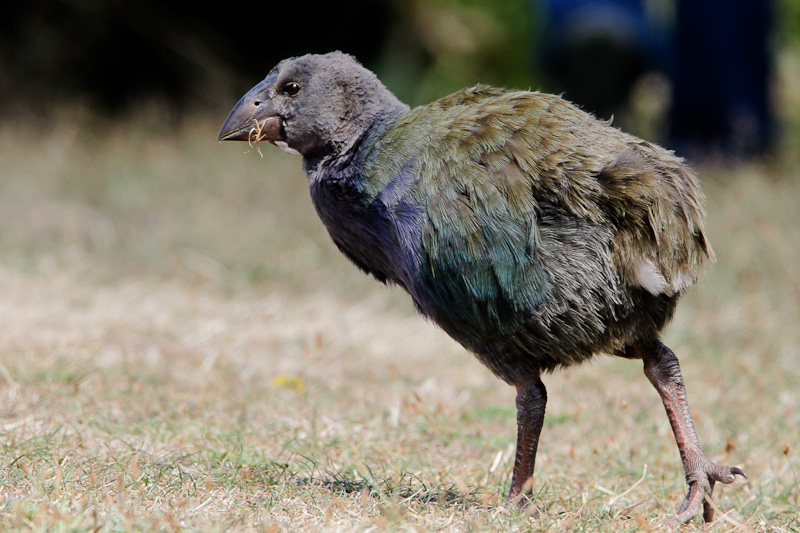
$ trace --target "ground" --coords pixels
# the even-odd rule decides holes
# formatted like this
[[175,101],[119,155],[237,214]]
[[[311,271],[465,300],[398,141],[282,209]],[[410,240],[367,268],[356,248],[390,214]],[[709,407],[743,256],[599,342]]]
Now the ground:
[[[334,249],[310,205],[299,159],[262,145],[263,159],[242,144],[215,142],[220,117],[198,117],[164,130],[151,112],[116,124],[75,112],[23,127],[0,126],[0,522],[0,530],[90,531],[221,530],[512,530],[615,531],[656,529],[680,504],[685,488],[679,457],[663,408],[637,362],[603,357],[585,365],[545,376],[549,397],[534,486],[541,512],[535,519],[502,504],[510,479],[515,433],[514,393],[442,332],[416,315],[407,297],[360,274]],[[745,469],[750,480],[717,487],[718,520],[712,530],[799,531],[800,415],[800,166],[786,158],[766,164],[711,165],[699,169],[709,201],[709,232],[719,262],[682,302],[663,339],[680,357],[698,432],[711,459]]]

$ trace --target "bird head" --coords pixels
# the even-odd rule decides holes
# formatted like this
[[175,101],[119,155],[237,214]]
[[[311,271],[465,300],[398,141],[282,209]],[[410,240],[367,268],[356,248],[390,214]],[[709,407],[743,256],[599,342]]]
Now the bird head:
[[234,140],[255,142],[268,141],[292,153],[299,153],[306,157],[343,152],[353,145],[378,117],[398,113],[408,108],[386,89],[373,73],[363,67],[351,56],[338,52],[322,55],[308,55],[284,60],[271,70],[266,78],[246,93],[232,109],[220,131],[219,140]]

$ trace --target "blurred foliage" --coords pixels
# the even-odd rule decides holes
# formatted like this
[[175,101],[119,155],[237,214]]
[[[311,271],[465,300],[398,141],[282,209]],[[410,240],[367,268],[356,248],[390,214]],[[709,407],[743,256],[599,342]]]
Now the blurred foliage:
[[[196,108],[225,108],[285,56],[339,49],[355,55],[403,100],[414,106],[477,82],[558,92],[564,90],[549,83],[539,67],[543,23],[537,0],[357,0],[256,4],[142,0],[132,4],[117,0],[31,0],[27,2],[2,2],[0,11],[0,117],[33,112],[44,113],[60,104],[80,103],[98,112],[120,113],[155,100],[179,114]],[[800,50],[800,0],[775,0],[775,56],[787,50]],[[648,0],[669,18],[671,0]]]
[[531,2],[526,0],[507,0],[496,2],[481,0],[390,0],[399,20],[386,40],[383,56],[375,68],[383,80],[404,100],[413,105],[427,102],[461,88],[478,82],[524,88],[538,86],[531,57],[533,37],[536,33],[535,12]]
[[27,110],[43,111],[58,102],[81,102],[102,112],[119,112],[156,98],[179,110],[231,100],[261,78],[276,62],[288,56],[339,49],[352,54],[385,77],[387,84],[406,100],[417,103],[477,81],[524,86],[531,85],[528,59],[533,23],[532,11],[527,0],[486,1],[482,0],[348,0],[344,2],[311,1],[300,4],[282,3],[244,5],[239,3],[205,4],[182,0],[164,3],[150,0],[128,3],[117,0],[32,0],[28,2],[3,2],[0,10],[0,111],[9,111],[22,102]]
[[27,2],[3,2],[0,6],[0,91],[7,111],[10,103],[27,102],[35,109],[46,108],[59,101],[82,101],[101,111],[118,112],[154,98],[163,99],[174,108],[185,109],[194,104],[227,100],[250,86],[278,61],[286,56],[338,48],[372,60],[381,49],[380,45],[392,19],[388,3],[368,0],[348,0],[346,9],[333,2],[248,4],[142,0],[132,3],[116,0],[31,0]]
[[800,0],[778,0],[776,19],[778,31],[781,38],[791,43],[796,46],[800,46]]

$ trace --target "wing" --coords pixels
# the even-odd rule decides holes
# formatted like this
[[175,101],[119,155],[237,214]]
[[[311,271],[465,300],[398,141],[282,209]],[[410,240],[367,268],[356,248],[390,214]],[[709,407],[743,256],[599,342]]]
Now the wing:
[[550,282],[547,273],[536,252],[540,245],[535,205],[524,175],[511,163],[494,170],[482,160],[450,168],[456,175],[447,176],[445,185],[437,189],[427,201],[427,222],[422,234],[425,254],[421,270],[423,283],[434,302],[456,319],[484,325],[489,329],[506,333],[516,331],[529,315],[547,298]]
[[[600,331],[624,295],[624,287],[641,287],[654,294],[678,294],[698,278],[704,262],[714,256],[703,234],[703,197],[695,177],[673,154],[607,126],[557,96],[475,87],[421,109],[425,116],[440,117],[413,134],[424,142],[418,168],[417,204],[427,209],[422,235],[424,252],[420,269],[422,281],[433,302],[453,318],[505,334],[520,330],[546,302],[551,317],[571,311],[595,323],[591,328]],[[585,312],[574,312],[575,307],[586,307]]]
[[552,282],[538,253],[541,242],[537,213],[538,205],[531,175],[525,172],[508,148],[516,141],[520,142],[518,132],[530,121],[544,114],[546,106],[542,101],[537,108],[521,112],[512,105],[473,106],[481,99],[510,93],[479,88],[463,92],[461,101],[452,96],[428,112],[443,115],[441,132],[436,123],[427,133],[430,139],[426,157],[421,158],[416,203],[427,207],[422,235],[421,281],[433,303],[455,320],[479,326],[487,331],[506,335],[518,330],[548,297]]

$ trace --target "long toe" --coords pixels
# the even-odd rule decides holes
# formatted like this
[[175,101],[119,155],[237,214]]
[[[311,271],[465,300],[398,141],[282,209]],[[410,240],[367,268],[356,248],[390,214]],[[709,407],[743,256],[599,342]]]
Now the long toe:
[[676,515],[674,521],[681,524],[687,523],[699,515],[703,509],[704,495],[706,491],[700,482],[690,484],[689,490]]
[[737,475],[747,479],[745,472],[737,467],[719,466],[708,460],[699,470],[697,474],[689,484],[689,490],[674,520],[679,523],[686,523],[703,513],[704,522],[711,522],[713,518],[713,508],[710,503],[715,482],[719,482],[727,484],[733,482]]

